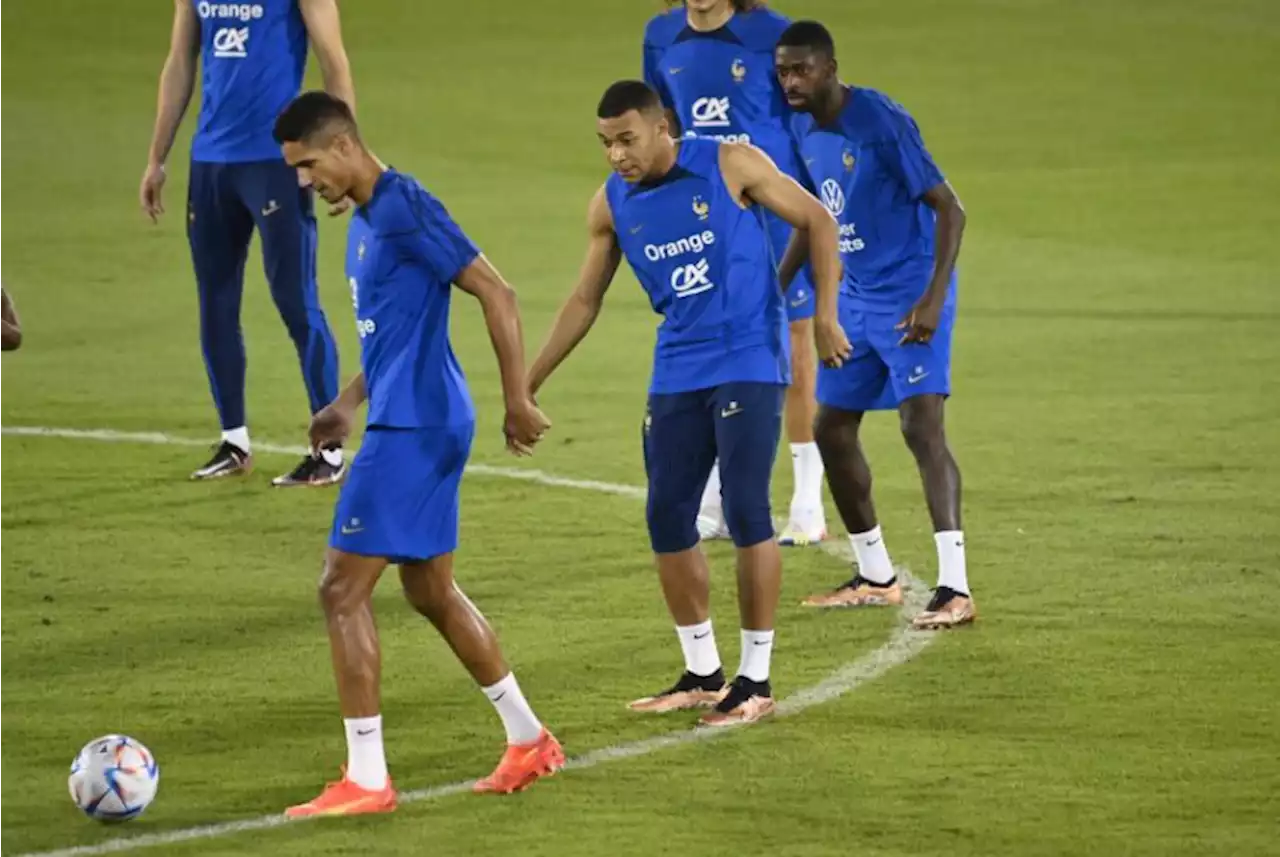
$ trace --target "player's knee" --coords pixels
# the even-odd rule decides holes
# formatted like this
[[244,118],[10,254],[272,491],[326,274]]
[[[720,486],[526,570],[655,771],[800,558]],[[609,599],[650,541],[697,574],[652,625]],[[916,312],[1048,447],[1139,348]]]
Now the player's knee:
[[326,565],[318,586],[319,598],[326,614],[347,613],[369,595],[352,574],[345,573],[340,562],[330,561]]
[[901,410],[900,423],[902,434],[908,446],[917,456],[945,450],[945,437],[940,402],[931,401],[934,397],[920,397],[907,401]]
[[858,430],[860,425],[861,415],[847,412],[842,412],[826,407],[821,407],[815,419],[813,428],[815,440],[824,461],[849,453],[856,447]]
[[451,574],[445,574],[428,566],[406,565],[401,568],[402,590],[407,601],[418,613],[429,618],[442,614],[457,591]]
[[670,498],[654,492],[651,488],[646,509],[646,516],[652,549],[656,553],[675,553],[690,549],[698,544],[699,538],[696,522],[699,498]]
[[746,492],[742,491],[728,491],[724,499],[724,512],[726,526],[735,545],[740,548],[750,547],[772,538],[775,533],[772,518],[767,486],[762,490]]

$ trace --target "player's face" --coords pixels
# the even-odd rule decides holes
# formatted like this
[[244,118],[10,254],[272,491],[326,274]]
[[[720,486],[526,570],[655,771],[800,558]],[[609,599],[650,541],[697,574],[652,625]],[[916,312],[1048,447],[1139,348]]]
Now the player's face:
[[685,0],[685,8],[699,14],[704,14],[720,12],[731,5],[731,0]]
[[611,167],[627,182],[637,182],[647,177],[661,158],[663,147],[671,145],[666,119],[662,114],[651,115],[635,110],[631,110],[619,117],[598,120],[598,136],[607,153]]
[[306,142],[285,142],[282,147],[282,152],[287,162],[296,169],[301,187],[311,187],[330,204],[338,203],[347,196],[353,184],[355,171],[350,138],[340,133],[319,147]]
[[835,72],[835,63],[821,54],[805,47],[779,46],[775,53],[775,71],[788,103],[792,109],[803,112],[812,112],[815,95],[828,85]]

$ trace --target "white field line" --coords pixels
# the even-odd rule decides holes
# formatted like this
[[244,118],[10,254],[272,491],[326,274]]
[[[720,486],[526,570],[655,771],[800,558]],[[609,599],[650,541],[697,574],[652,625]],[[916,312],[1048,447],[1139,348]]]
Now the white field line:
[[[911,631],[910,618],[923,607],[929,592],[904,568],[896,569],[908,593],[900,612],[900,621],[884,644],[838,669],[817,684],[799,690],[779,701],[777,716],[789,716],[848,693],[918,655],[937,637],[934,633]],[[280,813],[248,819],[113,839],[101,843],[19,855],[23,857],[87,857],[255,831],[304,822],[287,819]],[[612,761],[645,755],[667,748],[729,734],[735,729],[693,729],[606,747],[567,759],[566,770],[589,768]],[[172,436],[161,433],[139,433],[26,426],[5,426],[0,430],[4,435],[200,447],[209,445],[207,441]],[[523,480],[545,485],[643,499],[646,490],[635,486],[559,477],[536,470],[472,465],[467,470],[480,475]],[[400,793],[400,803],[413,803],[469,792],[475,780],[468,780]],[[254,442],[254,451],[295,455],[306,454],[305,447]],[[851,561],[849,547],[842,541],[826,541],[819,548],[844,563]]]

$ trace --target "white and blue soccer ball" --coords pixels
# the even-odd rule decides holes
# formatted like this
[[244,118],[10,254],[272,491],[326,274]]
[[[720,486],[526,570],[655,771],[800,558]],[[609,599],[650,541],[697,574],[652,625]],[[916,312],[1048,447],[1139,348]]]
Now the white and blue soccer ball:
[[84,746],[72,763],[68,782],[70,793],[77,806],[88,816],[100,821],[125,821],[140,815],[155,799],[159,781],[159,767],[154,756],[141,742],[125,735],[108,735],[95,739]]

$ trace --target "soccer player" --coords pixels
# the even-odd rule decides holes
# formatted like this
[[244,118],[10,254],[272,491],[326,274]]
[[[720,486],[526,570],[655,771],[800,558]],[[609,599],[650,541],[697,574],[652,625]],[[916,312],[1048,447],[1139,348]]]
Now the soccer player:
[[[659,94],[674,126],[688,135],[710,136],[725,142],[748,142],[762,149],[787,175],[800,175],[787,126],[788,110],[773,72],[773,48],[789,20],[756,0],[687,0],[650,21],[644,35],[644,78]],[[783,546],[803,546],[825,539],[827,530],[822,501],[823,468],[812,430],[816,411],[814,392],[816,373],[813,339],[814,293],[807,271],[802,270],[787,294],[786,312],[790,323],[792,380],[786,394],[785,423],[793,462],[794,488],[787,524],[778,537]],[[713,467],[702,501],[698,524],[702,537],[710,539],[727,537],[722,500],[720,466]],[[784,219],[765,211],[773,263],[780,261],[792,229]]]
[[22,345],[22,333],[19,319],[13,302],[7,290],[0,286],[0,323],[2,323],[2,350],[6,351],[17,350]]
[[[816,328],[819,354],[837,365],[849,351],[835,311],[840,276],[835,222],[822,206],[755,147],[700,138],[673,139],[658,93],[641,81],[618,81],[608,88],[598,105],[598,134],[615,172],[595,194],[588,209],[589,244],[579,279],[530,371],[530,394],[536,393],[591,328],[623,255],[661,317],[643,434],[648,488],[647,523],[663,592],[676,626],[687,669],[673,687],[630,704],[634,711],[659,712],[715,706],[700,719],[710,727],[753,722],[775,710],[769,676],[781,566],[770,510],[770,479],[789,368],[785,305],[765,241],[764,208],[787,221],[810,246],[818,289]],[[742,650],[738,675],[727,687],[709,615],[709,569],[700,548],[696,521],[700,495],[717,455],[723,464],[724,507],[728,530],[736,545]]]
[[[844,85],[838,78],[833,39],[820,23],[801,20],[785,30],[776,51],[776,71],[789,103],[797,112],[792,126],[811,185],[839,223],[840,247],[846,277],[839,305],[842,324],[853,344],[853,358],[840,367],[819,369],[816,434],[833,498],[850,535],[858,566],[855,577],[837,590],[810,598],[806,603],[820,607],[901,604],[902,598],[871,498],[871,473],[859,441],[859,429],[866,410],[897,408],[905,441],[916,459],[934,529],[939,566],[938,585],[926,610],[913,620],[917,629],[947,628],[972,622],[976,614],[967,579],[960,506],[960,472],[946,442],[943,407],[950,391],[950,349],[956,310],[956,263],[965,222],[963,206],[926,149],[916,123],[901,106],[876,90]],[[779,269],[784,286],[809,253],[807,245],[793,239]]]
[[[191,475],[193,479],[211,479],[247,473],[253,468],[245,406],[246,358],[240,323],[244,268],[253,231],[258,230],[270,293],[297,351],[312,414],[338,394],[338,354],[317,293],[316,272],[317,233],[311,193],[297,186],[296,176],[282,160],[271,134],[274,118],[300,90],[310,41],[328,91],[354,106],[352,78],[341,36],[336,0],[280,0],[222,3],[203,0],[176,0],[169,53],[160,76],[157,114],[140,191],[140,204],[153,223],[164,210],[162,193],[166,177],[166,163],[196,80],[197,59],[201,67],[201,107],[192,145],[186,221],[199,296],[201,346],[212,395],[221,423],[222,439],[212,457]],[[274,486],[336,484],[346,472],[341,449],[325,449],[304,458],[292,471],[273,480]]]
[[383,166],[365,146],[347,104],[324,92],[309,92],[294,100],[277,120],[274,133],[299,180],[333,205],[349,199],[357,206],[348,229],[346,267],[361,344],[362,373],[313,418],[309,435],[313,448],[346,440],[358,405],[368,400],[367,432],[337,502],[320,594],[327,623],[349,753],[344,777],[308,803],[288,809],[288,816],[351,814],[394,810],[396,799],[384,756],[380,710],[380,650],[369,598],[388,563],[398,564],[404,592],[411,605],[434,625],[493,704],[506,730],[508,747],[494,773],[475,784],[476,792],[511,793],[560,768],[565,760],[559,743],[535,716],[504,659],[492,628],[453,581],[453,556],[458,540],[460,483],[474,433],[474,407],[448,338],[451,284],[478,298],[498,360],[506,404],[505,432],[510,450],[527,455],[550,425],[526,391],[521,325],[514,291],[461,230],[442,205],[413,178]]

